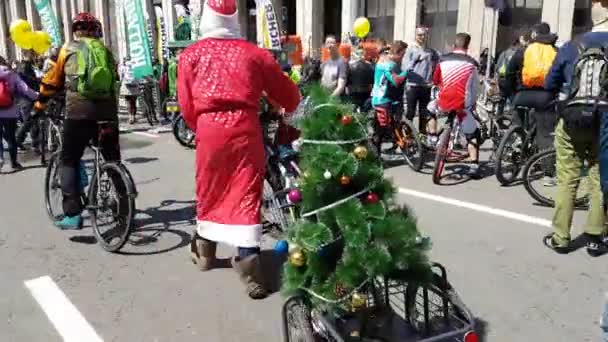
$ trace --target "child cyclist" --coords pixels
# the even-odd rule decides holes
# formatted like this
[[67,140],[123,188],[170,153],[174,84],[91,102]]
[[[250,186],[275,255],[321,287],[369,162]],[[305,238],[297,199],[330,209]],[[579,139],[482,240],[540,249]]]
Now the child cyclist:
[[[403,104],[402,102],[407,72],[400,70],[401,61],[407,48],[407,43],[397,40],[389,48],[381,50],[381,56],[375,68],[374,81],[374,85],[372,91],[372,106],[378,111],[377,124],[376,129],[384,128],[388,123],[388,119],[392,120],[397,123],[401,122],[403,111]],[[376,138],[382,140],[382,134]],[[376,131],[380,134],[382,132]]]

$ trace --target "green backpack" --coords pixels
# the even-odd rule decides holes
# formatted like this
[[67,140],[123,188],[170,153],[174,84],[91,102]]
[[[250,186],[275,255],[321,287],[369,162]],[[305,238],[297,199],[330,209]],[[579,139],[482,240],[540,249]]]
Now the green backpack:
[[114,95],[116,78],[115,72],[114,59],[110,52],[101,41],[97,39],[86,38],[82,40],[83,44],[77,53],[77,73],[78,77],[77,82],[76,89],[79,94],[89,99],[109,98]]

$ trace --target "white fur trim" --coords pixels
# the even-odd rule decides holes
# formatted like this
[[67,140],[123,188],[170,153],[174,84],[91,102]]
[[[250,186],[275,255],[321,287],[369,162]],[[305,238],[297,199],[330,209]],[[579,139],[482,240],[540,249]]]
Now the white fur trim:
[[197,227],[197,231],[200,236],[206,239],[217,242],[225,243],[237,247],[259,247],[262,234],[262,224],[252,225],[235,225],[221,224],[209,221],[198,221]]
[[206,1],[200,21],[199,31],[202,38],[242,39],[238,14],[238,9],[233,15],[223,15],[215,11],[207,5]]

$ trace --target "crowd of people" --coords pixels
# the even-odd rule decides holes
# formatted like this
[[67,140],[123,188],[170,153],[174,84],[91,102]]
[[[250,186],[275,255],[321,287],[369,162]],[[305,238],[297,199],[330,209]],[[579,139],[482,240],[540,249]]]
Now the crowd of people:
[[[340,53],[336,37],[328,36],[324,42],[330,57],[322,63],[309,59],[301,78],[291,67],[281,66],[270,52],[241,39],[235,1],[207,1],[203,13],[200,40],[185,50],[173,66],[174,87],[185,121],[196,134],[197,143],[196,160],[197,228],[192,238],[191,249],[193,260],[203,272],[214,267],[217,242],[226,243],[238,248],[238,254],[231,262],[245,283],[248,293],[253,299],[266,296],[259,263],[261,228],[260,210],[265,167],[264,151],[257,109],[262,95],[288,113],[295,110],[302,96],[295,83],[316,80],[334,96],[349,101],[364,112],[374,108],[386,111],[395,120],[419,118],[419,130],[431,145],[437,141],[437,115],[455,111],[467,138],[471,176],[478,176],[480,124],[474,113],[484,66],[467,53],[471,38],[466,32],[455,35],[452,51],[442,54],[428,46],[429,28],[417,28],[415,42],[410,45],[402,41],[379,45],[377,54],[370,55],[358,47],[347,61]],[[570,233],[577,182],[582,164],[586,159],[590,165],[591,201],[586,228],[588,254],[595,256],[608,252],[608,248],[602,240],[604,233],[604,210],[598,162],[599,150],[598,117],[591,115],[589,120],[580,119],[589,109],[589,104],[571,101],[584,87],[578,67],[582,56],[594,48],[608,45],[608,10],[598,1],[593,4],[593,29],[576,41],[568,42],[558,50],[555,46],[557,38],[546,23],[535,24],[530,33],[520,36],[496,61],[493,73],[510,108],[532,107],[538,125],[537,144],[542,148],[555,146],[557,153],[557,185],[559,189],[553,222],[554,232],[544,239],[545,245],[558,253],[570,251]],[[21,132],[16,132],[16,119],[37,101],[34,112],[44,110],[44,102],[59,92],[65,91],[66,104],[60,167],[64,217],[55,224],[62,229],[79,229],[82,225],[82,204],[79,198],[79,166],[86,144],[97,137],[98,121],[118,122],[117,93],[114,86],[120,76],[123,80],[123,93],[131,104],[130,121],[135,122],[135,104],[140,92],[125,62],[118,73],[111,52],[97,39],[101,24],[92,14],[80,13],[73,21],[74,40],[50,55],[43,72],[38,70],[33,56],[26,56],[23,65],[11,68],[5,60],[0,59],[0,139],[8,143],[12,169],[22,168],[17,160],[17,150],[31,126],[25,117]],[[83,79],[77,71],[91,65],[80,65],[79,55],[85,47],[97,54],[98,79]],[[106,160],[120,159],[117,128],[102,148]],[[555,109],[557,99],[566,104],[559,112]],[[515,125],[524,120],[515,109]],[[439,90],[435,101],[431,101],[433,86]],[[0,143],[0,168],[3,162],[3,151]],[[602,112],[600,107],[592,107],[593,112]],[[17,103],[24,96],[26,104]]]

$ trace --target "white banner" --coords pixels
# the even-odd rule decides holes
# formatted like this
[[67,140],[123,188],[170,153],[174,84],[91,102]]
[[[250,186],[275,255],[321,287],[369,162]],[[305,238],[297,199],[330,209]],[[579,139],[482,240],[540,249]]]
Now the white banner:
[[162,7],[158,6],[154,6],[157,22],[157,32],[158,40],[157,45],[158,57],[161,64],[163,64],[169,57],[168,41],[168,37],[164,15]]
[[256,0],[258,27],[262,32],[262,47],[274,50],[281,50],[281,37],[279,27],[279,20],[271,0]]

